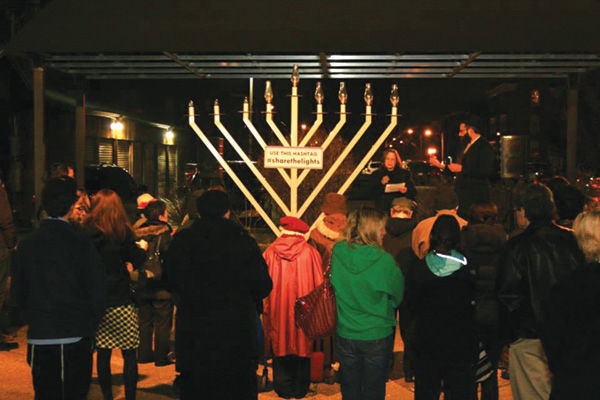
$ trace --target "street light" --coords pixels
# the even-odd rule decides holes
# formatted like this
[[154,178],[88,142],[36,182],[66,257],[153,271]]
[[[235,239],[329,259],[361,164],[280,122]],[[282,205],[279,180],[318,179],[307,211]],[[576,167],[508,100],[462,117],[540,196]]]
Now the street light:
[[114,139],[123,139],[123,135],[124,125],[120,120],[121,119],[115,119],[110,125],[112,137]]
[[118,119],[116,119],[111,123],[110,127],[112,131],[122,131],[124,127],[123,123]]

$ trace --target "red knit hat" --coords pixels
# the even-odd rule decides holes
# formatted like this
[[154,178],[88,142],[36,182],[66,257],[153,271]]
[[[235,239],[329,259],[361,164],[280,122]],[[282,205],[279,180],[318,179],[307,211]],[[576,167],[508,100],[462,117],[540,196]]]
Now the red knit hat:
[[321,211],[327,215],[332,214],[347,214],[346,200],[344,196],[340,194],[336,193],[327,193],[321,207]]
[[280,219],[280,226],[285,230],[303,234],[309,231],[309,227],[306,223],[299,219],[295,217],[289,216],[285,216]]

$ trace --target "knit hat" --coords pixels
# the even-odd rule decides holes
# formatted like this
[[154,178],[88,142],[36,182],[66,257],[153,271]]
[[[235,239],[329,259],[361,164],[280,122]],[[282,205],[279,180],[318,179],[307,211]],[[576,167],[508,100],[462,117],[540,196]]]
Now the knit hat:
[[289,216],[285,216],[280,219],[280,227],[284,230],[284,234],[288,233],[289,234],[293,234],[298,233],[303,234],[309,231],[309,227],[306,223],[299,219],[295,217]]
[[332,214],[346,214],[347,212],[346,200],[344,196],[340,194],[336,193],[327,193],[325,197],[324,201],[321,207],[321,211],[327,215]]
[[414,210],[415,206],[415,202],[412,200],[408,198],[404,197],[396,197],[398,198],[394,198],[391,204],[392,208],[396,211],[401,211],[403,210],[410,211]]
[[137,197],[137,208],[141,210],[145,208],[149,203],[154,201],[156,200],[153,196],[148,193],[144,193]]

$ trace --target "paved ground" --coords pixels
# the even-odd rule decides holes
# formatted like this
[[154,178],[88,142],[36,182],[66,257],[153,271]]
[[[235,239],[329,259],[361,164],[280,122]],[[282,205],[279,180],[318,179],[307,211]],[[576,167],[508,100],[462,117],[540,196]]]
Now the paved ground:
[[[30,371],[25,361],[26,349],[26,329],[22,328],[17,332],[16,340],[21,345],[18,349],[7,352],[0,352],[0,400],[28,400],[33,399],[33,394]],[[152,364],[144,364],[139,366],[138,400],[159,400],[178,399],[171,385],[175,375],[174,366],[156,367]],[[412,400],[414,397],[412,384],[406,383],[398,370],[392,374],[392,380],[388,381],[386,399],[403,400]],[[122,359],[119,352],[115,351],[112,358],[113,384],[113,392],[116,400],[124,400],[124,393],[122,383]],[[311,386],[315,391],[307,396],[309,398],[327,400],[337,400],[341,399],[339,384],[331,385],[322,383]],[[101,400],[102,396],[97,381],[94,366],[94,374],[88,400]],[[500,378],[500,400],[512,400],[509,382]],[[278,398],[274,391],[259,394],[259,400],[276,399]],[[402,342],[398,338],[395,345],[395,355],[399,360],[401,356]],[[199,394],[198,399],[202,399],[203,395]],[[395,363],[399,366],[400,362]]]

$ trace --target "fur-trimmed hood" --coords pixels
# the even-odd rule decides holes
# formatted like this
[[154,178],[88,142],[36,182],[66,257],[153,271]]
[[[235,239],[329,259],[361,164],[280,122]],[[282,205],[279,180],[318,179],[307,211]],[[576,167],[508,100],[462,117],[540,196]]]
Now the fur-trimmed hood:
[[171,230],[168,224],[161,224],[159,225],[143,225],[140,227],[135,228],[135,234],[138,239],[151,236],[158,236],[166,232],[170,232]]

